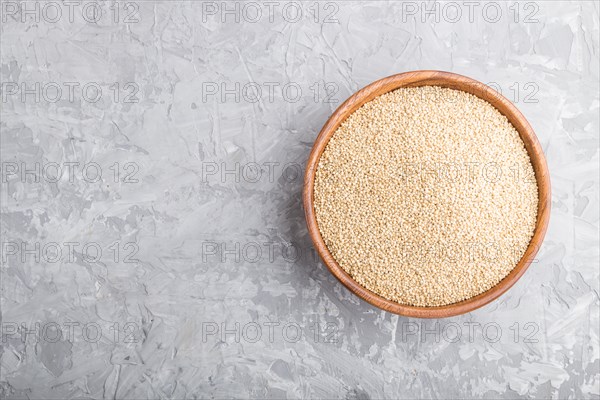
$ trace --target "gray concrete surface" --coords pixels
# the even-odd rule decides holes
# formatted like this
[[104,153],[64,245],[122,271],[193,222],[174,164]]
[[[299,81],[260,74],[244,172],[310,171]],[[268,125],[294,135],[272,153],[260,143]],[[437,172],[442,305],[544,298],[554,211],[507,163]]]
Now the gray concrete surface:
[[[324,398],[373,399],[522,398],[599,399],[600,393],[598,210],[599,193],[599,23],[597,2],[355,2],[233,2],[165,1],[42,3],[2,1],[1,52],[2,105],[1,126],[2,342],[0,392],[2,398],[59,399],[73,398],[164,399],[203,398]],[[314,139],[331,112],[354,91],[380,77],[416,69],[438,69],[462,73],[498,88],[522,110],[536,131],[548,158],[553,188],[551,225],[534,265],[511,291],[492,304],[467,315],[436,321],[413,320],[382,312],[353,296],[337,282],[313,253],[301,209],[302,170]]]

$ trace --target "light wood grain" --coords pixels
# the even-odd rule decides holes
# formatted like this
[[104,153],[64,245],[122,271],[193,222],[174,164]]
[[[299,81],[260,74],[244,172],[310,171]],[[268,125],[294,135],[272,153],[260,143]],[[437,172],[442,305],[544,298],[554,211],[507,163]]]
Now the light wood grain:
[[[551,188],[549,174],[544,154],[532,128],[520,111],[508,100],[493,89],[480,82],[464,76],[447,72],[423,70],[399,74],[384,78],[369,85],[355,93],[338,108],[324,125],[315,142],[307,164],[304,183],[303,204],[309,233],[317,251],[327,267],[340,282],[358,296],[373,305],[387,311],[406,316],[422,318],[442,318],[467,313],[485,305],[496,299],[512,287],[519,278],[524,274],[540,248],[548,226],[551,200],[550,195]],[[441,86],[460,90],[470,93],[491,103],[510,121],[519,133],[530,156],[537,181],[539,194],[538,214],[534,235],[524,255],[512,272],[493,288],[475,297],[450,305],[435,307],[419,307],[400,304],[386,299],[362,287],[335,261],[325,244],[318,228],[314,210],[314,186],[315,174],[319,159],[332,135],[344,120],[353,112],[365,103],[380,95],[401,87],[417,87],[419,86]]]

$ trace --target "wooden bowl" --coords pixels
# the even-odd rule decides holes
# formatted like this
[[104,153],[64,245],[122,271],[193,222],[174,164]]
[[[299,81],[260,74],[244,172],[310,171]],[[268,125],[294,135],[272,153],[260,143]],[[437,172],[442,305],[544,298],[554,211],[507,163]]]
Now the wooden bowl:
[[[423,70],[398,74],[384,78],[368,85],[351,96],[337,109],[325,124],[315,142],[307,164],[305,175],[303,201],[309,234],[320,256],[328,268],[339,281],[356,295],[373,305],[387,311],[408,317],[429,318],[448,317],[467,313],[485,305],[496,299],[508,290],[525,272],[538,251],[546,232],[550,213],[550,180],[546,161],[540,145],[532,128],[520,111],[508,100],[496,91],[480,82],[464,76],[448,72]],[[497,285],[481,294],[463,301],[444,306],[424,307],[405,305],[386,299],[358,284],[334,259],[320,234],[314,210],[314,182],[319,160],[329,140],[344,120],[362,105],[378,96],[402,87],[418,87],[420,86],[440,86],[468,92],[489,102],[506,116],[519,133],[529,154],[538,185],[539,197],[537,220],[534,234],[526,251],[516,267]]]

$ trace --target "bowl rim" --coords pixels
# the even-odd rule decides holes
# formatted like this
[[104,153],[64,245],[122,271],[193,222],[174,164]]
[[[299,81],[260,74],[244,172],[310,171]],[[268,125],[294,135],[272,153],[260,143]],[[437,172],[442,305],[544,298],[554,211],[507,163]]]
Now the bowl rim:
[[[465,76],[449,72],[433,70],[418,70],[391,75],[373,82],[354,93],[338,107],[323,126],[315,141],[308,159],[304,179],[303,203],[309,235],[319,255],[331,273],[348,289],[362,299],[379,308],[402,316],[422,318],[444,318],[468,313],[494,301],[507,291],[520,279],[534,259],[543,241],[548,226],[551,203],[550,177],[544,153],[533,129],[527,120],[515,105],[495,90],[479,81]],[[324,241],[319,230],[314,209],[314,181],[319,160],[329,140],[344,120],[357,109],[367,102],[385,93],[404,87],[417,87],[419,86],[439,86],[461,90],[472,94],[490,103],[507,118],[516,129],[524,143],[533,167],[538,187],[538,208],[536,224],[533,236],[523,256],[512,271],[498,284],[477,296],[455,303],[442,306],[426,307],[401,304],[387,299],[367,289],[356,282],[337,262],[331,254]]]

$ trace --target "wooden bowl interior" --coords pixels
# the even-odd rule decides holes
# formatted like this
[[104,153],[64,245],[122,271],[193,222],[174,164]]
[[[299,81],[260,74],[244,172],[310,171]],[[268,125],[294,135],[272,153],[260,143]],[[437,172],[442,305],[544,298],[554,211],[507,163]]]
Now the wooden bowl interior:
[[[416,71],[391,76],[372,83],[354,94],[339,107],[325,124],[315,142],[307,164],[303,200],[309,234],[319,254],[330,271],[352,292],[371,304],[384,310],[406,316],[424,318],[437,318],[454,316],[472,311],[494,300],[507,291],[524,273],[534,258],[543,240],[548,224],[550,208],[550,181],[545,157],[535,134],[527,120],[513,104],[496,91],[480,82],[464,76],[440,71]],[[384,298],[358,284],[335,260],[326,246],[318,228],[313,206],[315,173],[321,156],[329,140],[343,121],[358,108],[367,102],[385,93],[403,87],[417,87],[420,86],[438,86],[460,90],[470,93],[489,102],[508,118],[519,133],[529,154],[537,181],[539,198],[537,219],[534,234],[522,258],[513,270],[498,284],[482,294],[454,304],[436,307],[419,307],[401,304]]]

